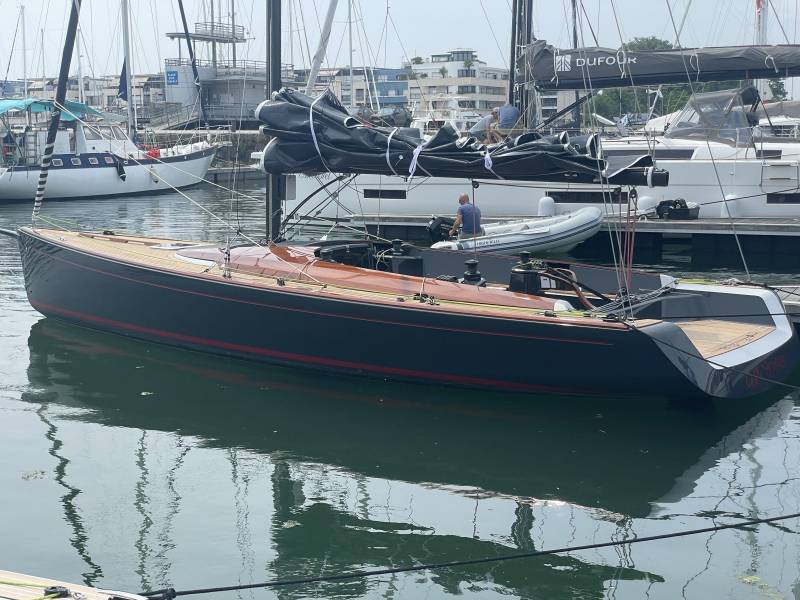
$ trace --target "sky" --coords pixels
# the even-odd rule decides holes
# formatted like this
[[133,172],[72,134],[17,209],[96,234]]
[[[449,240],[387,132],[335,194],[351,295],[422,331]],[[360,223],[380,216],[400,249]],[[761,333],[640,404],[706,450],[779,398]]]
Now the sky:
[[[401,61],[416,54],[424,57],[458,47],[476,49],[479,58],[494,66],[507,66],[509,50],[511,0],[352,0],[354,65],[399,66]],[[601,45],[618,47],[621,39],[650,35],[674,41],[675,36],[667,2],[679,24],[688,5],[688,17],[680,39],[684,47],[753,43],[755,26],[755,0],[581,0],[588,16],[581,29],[587,46],[593,42],[587,22],[591,23]],[[28,77],[56,76],[70,0],[0,0],[0,77],[19,78],[23,73],[22,42],[18,27],[19,5],[25,5]],[[166,39],[165,32],[180,30],[177,0],[130,0],[132,17],[134,69],[137,73],[159,73],[164,57],[177,57],[177,43]],[[119,0],[83,0],[81,53],[84,75],[118,73],[122,63]],[[290,51],[297,67],[309,64],[308,55],[314,53],[328,0],[284,0],[283,62],[290,63]],[[534,0],[534,28],[536,36],[563,47],[570,46],[569,0]],[[239,59],[265,60],[265,0],[233,0],[237,23],[246,27],[250,39],[237,50]],[[774,9],[769,28],[770,43],[796,42],[798,33],[797,0],[771,0]],[[325,66],[347,65],[347,0],[339,0]],[[189,23],[208,19],[209,0],[184,0]],[[217,11],[228,17],[232,0],[216,0]],[[290,2],[294,8],[291,26],[288,16]],[[209,53],[201,53],[200,58],[210,58]]]

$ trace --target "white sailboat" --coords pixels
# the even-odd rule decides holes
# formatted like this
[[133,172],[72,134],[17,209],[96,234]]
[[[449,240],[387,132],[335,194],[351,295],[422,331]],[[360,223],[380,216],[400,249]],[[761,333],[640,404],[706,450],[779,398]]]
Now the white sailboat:
[[[130,52],[127,0],[123,0],[122,12],[125,65],[123,86],[128,105],[127,133],[118,123],[105,120],[103,114],[81,102],[66,102],[62,109],[61,124],[56,136],[48,185],[48,198],[59,199],[122,196],[154,193],[190,186],[203,181],[217,150],[211,136],[166,147],[141,147],[135,143],[136,121],[131,87],[132,67]],[[0,100],[0,201],[28,201],[35,195],[39,181],[39,171],[47,135],[48,121],[45,117],[55,108],[53,100],[26,98]],[[80,54],[78,53],[78,79],[81,80]]]

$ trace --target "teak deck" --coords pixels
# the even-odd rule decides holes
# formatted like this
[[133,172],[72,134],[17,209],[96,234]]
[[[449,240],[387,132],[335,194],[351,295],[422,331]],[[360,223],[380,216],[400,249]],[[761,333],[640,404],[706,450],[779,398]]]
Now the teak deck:
[[[38,234],[76,249],[110,258],[154,268],[160,268],[187,275],[218,279],[223,275],[219,265],[211,269],[207,264],[197,264],[175,256],[176,248],[157,247],[172,244],[187,244],[183,241],[144,237],[83,233],[36,229]],[[708,359],[741,347],[765,336],[774,330],[775,326],[714,319],[674,321],[687,335],[703,358]],[[261,287],[335,296],[356,300],[386,303],[394,303],[399,300],[395,294],[331,285],[321,286],[313,281],[277,280],[281,278],[249,272],[232,270],[229,281]],[[442,300],[437,306],[429,308],[511,318],[530,319],[557,318],[561,322],[615,329],[629,327],[625,324],[605,322],[598,318],[563,315],[556,317],[544,317],[542,312],[520,307],[470,303]],[[642,328],[660,321],[643,319],[635,322],[633,326]],[[196,242],[202,244],[214,245],[212,242]]]

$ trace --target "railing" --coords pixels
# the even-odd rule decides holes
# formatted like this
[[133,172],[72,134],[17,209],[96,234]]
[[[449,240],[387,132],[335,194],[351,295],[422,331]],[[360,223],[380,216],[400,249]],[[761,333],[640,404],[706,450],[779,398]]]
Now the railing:
[[[237,60],[235,63],[231,60],[216,60],[216,75],[216,76],[237,75],[253,75],[257,74],[266,77],[268,67],[268,63],[263,61],[243,60]],[[167,68],[181,66],[191,66],[191,61],[187,58],[167,58],[164,62],[165,69]],[[286,81],[294,81],[294,71],[292,65],[286,64],[282,64],[282,78]],[[203,68],[215,68],[215,63],[209,60],[196,60],[196,66]]]
[[241,41],[246,41],[246,34],[244,26],[234,26],[221,22],[196,22],[194,33],[198,35],[206,35],[223,38],[234,39]]

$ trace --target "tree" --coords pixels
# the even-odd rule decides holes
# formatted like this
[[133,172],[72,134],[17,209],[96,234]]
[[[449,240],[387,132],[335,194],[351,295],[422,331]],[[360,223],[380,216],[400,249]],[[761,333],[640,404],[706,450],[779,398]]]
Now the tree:
[[782,101],[787,99],[788,95],[783,79],[770,79],[768,83],[769,88],[771,93],[771,101]]
[[448,72],[447,68],[443,66],[439,69],[440,75],[441,73],[442,78],[446,78],[448,76]]
[[423,58],[419,56],[416,56],[411,59],[411,63],[414,64],[422,64],[423,62]]
[[658,38],[654,36],[650,36],[646,37],[636,37],[623,46],[626,50],[639,51],[649,50],[672,49],[673,45],[669,41]]
[[463,65],[465,69],[469,70],[474,65],[474,61],[471,59],[467,59],[463,61]]

